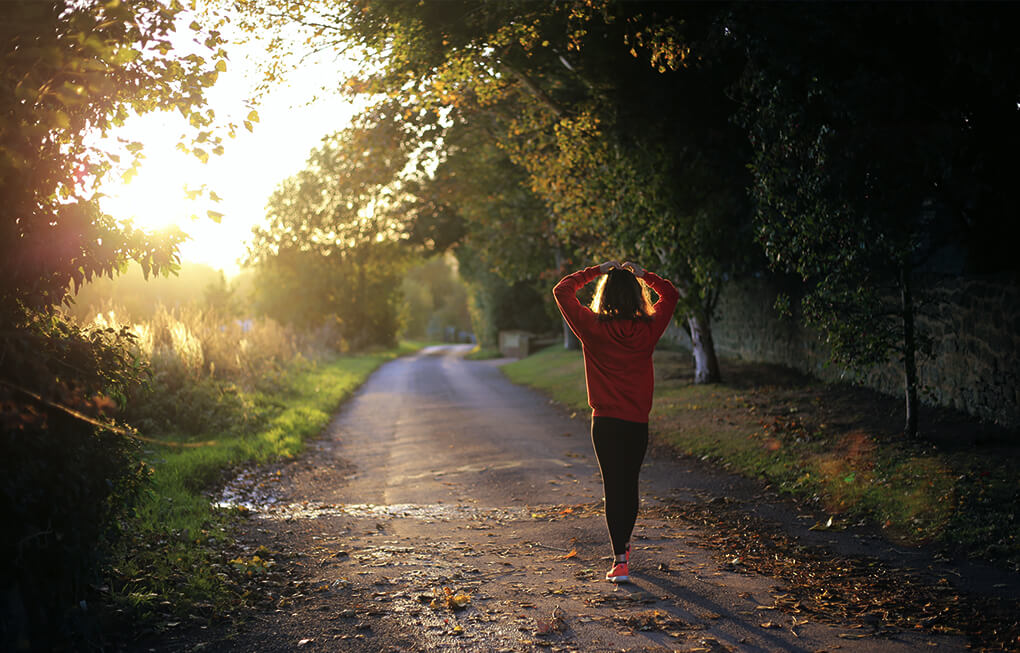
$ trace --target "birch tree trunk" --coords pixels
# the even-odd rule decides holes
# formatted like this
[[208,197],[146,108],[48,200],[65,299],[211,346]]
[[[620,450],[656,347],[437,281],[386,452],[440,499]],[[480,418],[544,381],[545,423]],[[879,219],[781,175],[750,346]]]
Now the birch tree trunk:
[[692,350],[695,366],[695,373],[694,380],[695,384],[718,383],[721,379],[718,361],[715,350],[710,325],[710,320],[705,311],[699,309],[689,314],[686,318],[692,343]]
[[[571,330],[566,321],[561,318],[563,334],[564,349],[569,350],[580,350],[580,342]],[[562,275],[563,256],[561,251],[558,246],[555,251],[555,262],[556,268]]]
[[[710,316],[710,311],[705,309],[698,300],[698,306],[692,311],[687,303],[681,303],[681,306],[687,306],[684,318],[687,324],[687,328],[692,344],[692,351],[695,367],[694,383],[699,384],[717,383],[721,380],[721,376],[711,331]],[[670,254],[663,247],[656,248],[661,266],[664,271],[670,269]],[[690,287],[686,284],[674,281],[679,293],[683,299],[687,300],[691,293]]]

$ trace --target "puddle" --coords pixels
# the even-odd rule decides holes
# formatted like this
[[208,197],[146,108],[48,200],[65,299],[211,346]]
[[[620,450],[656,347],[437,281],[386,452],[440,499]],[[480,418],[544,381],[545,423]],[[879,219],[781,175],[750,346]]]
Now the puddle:
[[357,518],[388,519],[397,518],[421,520],[427,522],[437,522],[455,520],[473,520],[478,521],[520,519],[528,517],[531,513],[526,508],[500,507],[482,507],[460,504],[413,504],[409,503],[391,504],[332,504],[320,502],[285,502],[280,499],[278,489],[282,476],[279,471],[266,474],[257,474],[255,470],[244,470],[223,488],[218,495],[212,497],[214,507],[224,509],[241,509],[252,513],[257,517],[274,520],[313,519],[324,517],[347,516]]
[[455,520],[471,520],[475,521],[521,519],[529,514],[524,508],[482,507],[451,504],[333,504],[306,502],[298,503],[277,503],[260,506],[255,512],[262,518],[276,520],[303,519],[315,519],[325,517],[347,516],[356,518],[389,519],[396,518],[420,520],[427,523],[440,522]]
[[307,501],[287,502],[281,497],[280,486],[283,476],[281,470],[271,471],[243,470],[217,494],[211,497],[213,507],[227,510],[240,509],[262,519],[277,520],[312,519],[343,516],[367,519],[411,519],[429,523],[458,520],[479,522],[561,518],[569,514],[580,516],[588,515],[591,510],[601,508],[601,503],[570,506],[518,506],[488,507],[466,504],[444,503],[417,504],[411,503],[379,504],[362,503],[340,504]]
[[282,479],[282,472],[278,470],[267,474],[254,469],[242,470],[234,479],[227,483],[218,494],[212,497],[212,505],[216,508],[229,509],[242,509],[252,512],[259,513],[279,503],[278,487]]

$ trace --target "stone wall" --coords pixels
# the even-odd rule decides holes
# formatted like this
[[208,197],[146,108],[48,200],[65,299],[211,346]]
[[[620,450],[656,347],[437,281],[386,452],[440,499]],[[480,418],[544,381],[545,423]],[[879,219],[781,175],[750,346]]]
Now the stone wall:
[[[919,377],[923,386],[922,399],[927,404],[951,407],[1010,428],[1020,428],[1020,289],[1015,278],[962,278],[941,283],[927,292],[929,299],[918,318],[918,328],[934,337],[932,356],[920,360]],[[713,322],[713,335],[719,355],[746,360],[786,365],[828,381],[860,381],[867,386],[888,394],[902,396],[903,372],[896,362],[874,368],[858,377],[836,366],[827,364],[827,347],[817,333],[800,326],[795,319],[780,319],[773,306],[779,290],[778,282],[770,279],[758,279],[730,284],[723,290]],[[686,334],[680,329],[672,329],[666,334],[681,346],[691,347]]]

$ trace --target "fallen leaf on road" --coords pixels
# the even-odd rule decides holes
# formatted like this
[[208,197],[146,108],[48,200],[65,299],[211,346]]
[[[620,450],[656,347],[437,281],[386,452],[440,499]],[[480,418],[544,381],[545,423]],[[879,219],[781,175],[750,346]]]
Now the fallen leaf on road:
[[692,628],[689,624],[660,609],[654,609],[623,617],[614,617],[615,621],[620,624],[639,631],[672,631]]
[[809,530],[816,531],[840,531],[845,530],[845,526],[834,525],[833,518],[831,515],[823,525],[821,522],[817,522],[809,528]]
[[566,629],[567,625],[564,618],[562,609],[555,607],[549,619],[536,619],[536,627],[535,636],[541,636],[548,635],[557,632],[561,632]]
[[471,599],[470,595],[462,592],[455,593],[448,586],[441,589],[437,588],[433,589],[433,598],[429,604],[432,609],[445,608],[452,610],[460,610],[465,608],[471,603]]
[[315,641],[311,638],[300,639],[297,645],[298,647],[304,646]]
[[770,622],[764,622],[760,624],[759,623],[760,627],[768,629],[778,629],[782,627],[780,624],[774,622],[768,621]]
[[570,552],[563,556],[564,559],[568,559],[577,557],[577,553],[576,549],[572,549]]

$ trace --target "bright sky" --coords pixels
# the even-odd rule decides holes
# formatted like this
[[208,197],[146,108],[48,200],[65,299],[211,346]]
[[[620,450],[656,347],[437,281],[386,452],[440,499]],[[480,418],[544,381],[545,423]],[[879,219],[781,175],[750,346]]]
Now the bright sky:
[[[346,127],[357,110],[352,104],[332,94],[310,103],[324,85],[335,87],[346,75],[343,62],[337,62],[331,52],[306,62],[288,78],[288,84],[271,90],[257,107],[260,118],[252,133],[241,127],[235,139],[224,139],[225,154],[210,157],[208,164],[175,149],[179,136],[187,130],[186,120],[177,112],[151,114],[134,119],[111,135],[144,143],[145,159],[137,176],[128,184],[112,183],[104,187],[103,209],[118,219],[131,217],[137,226],[154,229],[175,223],[192,237],[180,247],[182,261],[204,263],[223,270],[228,277],[236,274],[253,226],[263,220],[266,201],[279,182],[303,169],[310,150],[318,145],[322,137]],[[245,102],[259,78],[255,67],[262,52],[235,44],[226,46],[230,57],[228,68],[208,94],[209,104],[219,118],[227,116],[239,125],[248,112]],[[196,188],[204,184],[223,199],[217,205],[205,200],[188,201],[183,187]],[[208,208],[225,214],[219,225],[205,217]],[[196,220],[189,219],[192,214],[202,216]]]

